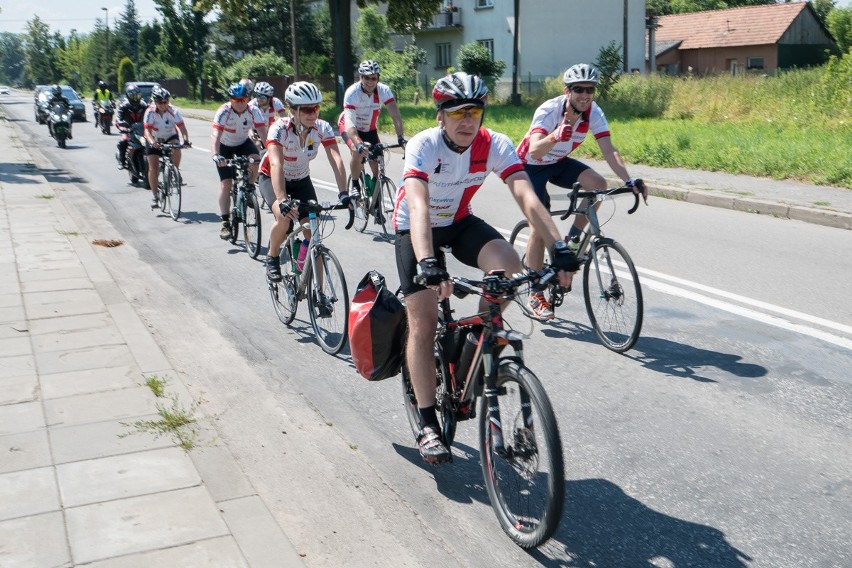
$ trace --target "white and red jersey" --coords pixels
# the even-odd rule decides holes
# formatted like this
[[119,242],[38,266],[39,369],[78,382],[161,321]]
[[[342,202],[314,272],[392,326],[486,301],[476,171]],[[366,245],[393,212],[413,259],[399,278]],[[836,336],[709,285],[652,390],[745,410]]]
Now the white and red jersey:
[[256,97],[249,102],[249,106],[253,106],[259,110],[261,114],[267,118],[267,126],[271,127],[277,118],[286,116],[286,108],[283,102],[276,97],[268,98],[268,104],[266,109],[261,108],[258,103]]
[[239,146],[247,140],[252,129],[266,126],[266,121],[258,108],[248,105],[243,113],[238,113],[234,110],[229,102],[220,106],[213,119],[212,128],[222,132],[220,143],[227,146],[234,147]]
[[[285,117],[277,120],[270,129],[266,141],[267,149],[271,146],[281,146],[283,153],[283,168],[286,180],[293,180],[305,178],[309,175],[309,162],[317,156],[320,146],[325,147],[337,144],[335,135],[330,124],[319,118],[314,126],[308,133],[303,146],[290,117]],[[269,151],[261,159],[260,172],[271,177],[269,157]]]
[[159,141],[164,141],[178,134],[178,127],[184,125],[184,121],[178,109],[170,104],[164,113],[159,113],[155,104],[151,104],[147,108],[143,117],[143,125],[146,130],[151,132],[154,138]]
[[385,84],[378,81],[373,93],[369,94],[363,89],[360,81],[348,87],[344,95],[343,104],[346,130],[354,126],[357,131],[365,132],[376,130],[381,107],[395,101],[392,90]]
[[524,163],[535,165],[541,165],[552,164],[565,158],[575,149],[582,144],[590,130],[597,140],[610,135],[608,124],[603,112],[597,104],[593,101],[589,109],[582,113],[580,120],[574,125],[571,137],[568,141],[558,141],[550,151],[539,159],[534,158],[529,154],[530,136],[536,132],[548,135],[559,127],[562,122],[566,106],[567,95],[560,95],[541,104],[536,110],[529,130],[519,145],[517,151],[519,156]]
[[[524,168],[508,136],[481,127],[470,147],[460,154],[450,149],[444,140],[440,128],[436,127],[418,133],[407,144],[403,178],[415,177],[428,182],[431,227],[446,227],[472,214],[470,202],[490,172],[496,172],[503,180]],[[404,183],[398,192],[394,215],[394,225],[397,230],[410,230],[409,210]]]

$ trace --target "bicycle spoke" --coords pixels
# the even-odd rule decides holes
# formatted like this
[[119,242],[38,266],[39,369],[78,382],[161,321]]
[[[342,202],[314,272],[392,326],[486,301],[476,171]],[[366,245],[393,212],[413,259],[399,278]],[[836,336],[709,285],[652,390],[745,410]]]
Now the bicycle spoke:
[[336,354],[345,346],[348,336],[347,329],[349,310],[349,298],[343,271],[337,259],[330,250],[313,248],[311,252],[314,258],[308,278],[308,303],[311,322],[318,342],[323,350],[331,354]]
[[255,192],[247,192],[245,195],[245,218],[243,227],[244,237],[246,248],[252,258],[257,258],[260,250],[262,234],[261,227],[261,216],[259,203]]

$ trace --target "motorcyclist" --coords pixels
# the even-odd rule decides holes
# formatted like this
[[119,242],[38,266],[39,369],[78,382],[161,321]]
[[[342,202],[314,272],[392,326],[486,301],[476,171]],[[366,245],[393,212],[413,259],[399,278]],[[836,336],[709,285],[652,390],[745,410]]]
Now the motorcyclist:
[[96,89],[94,92],[92,100],[95,128],[100,126],[98,118],[98,107],[101,100],[109,101],[114,106],[114,97],[104,81],[99,81]]
[[[49,113],[53,109],[54,105],[59,104],[63,105],[63,113],[69,113],[71,108],[70,101],[63,95],[61,87],[58,84],[51,87],[50,92],[51,96],[47,101],[47,108]],[[69,120],[68,129],[68,139],[72,139],[72,121]],[[48,117],[47,123],[50,134],[53,137],[53,132],[52,123]]]
[[126,152],[128,144],[128,133],[132,125],[138,123],[142,123],[146,107],[142,102],[142,94],[140,88],[135,84],[129,84],[126,90],[126,94],[127,100],[118,107],[116,114],[116,123],[119,129],[123,134],[117,145],[120,162],[119,169],[125,169]]

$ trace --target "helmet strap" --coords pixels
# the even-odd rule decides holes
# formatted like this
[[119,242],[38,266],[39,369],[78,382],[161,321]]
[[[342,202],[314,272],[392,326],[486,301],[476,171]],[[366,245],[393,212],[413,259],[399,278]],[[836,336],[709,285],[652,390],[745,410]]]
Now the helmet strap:
[[446,130],[442,125],[441,130],[442,138],[450,150],[459,154],[463,153],[470,147],[463,147],[457,144],[451,140],[447,134]]

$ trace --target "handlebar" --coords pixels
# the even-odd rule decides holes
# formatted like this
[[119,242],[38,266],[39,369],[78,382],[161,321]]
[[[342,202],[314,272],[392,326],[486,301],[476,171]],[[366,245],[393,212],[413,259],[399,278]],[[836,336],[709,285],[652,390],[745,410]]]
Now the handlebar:
[[[567,195],[570,199],[569,209],[559,219],[564,220],[576,211],[577,200],[581,198],[590,198],[597,201],[600,196],[613,196],[626,193],[632,193],[634,197],[634,205],[628,210],[628,214],[634,214],[639,206],[639,193],[634,192],[634,186],[624,185],[616,188],[596,190],[581,190],[581,185],[575,182],[572,188],[572,192]],[[641,182],[641,179],[637,179],[633,184]]]
[[290,199],[291,209],[299,210],[303,210],[309,213],[319,214],[325,211],[340,210],[346,209],[349,213],[349,219],[345,229],[349,229],[354,221],[354,211],[349,203],[338,202],[334,204],[328,203],[320,204],[313,200],[303,201],[294,199]]
[[546,266],[540,271],[528,269],[523,273],[507,277],[504,270],[493,271],[480,280],[474,280],[461,277],[452,277],[453,293],[456,297],[462,298],[471,293],[494,299],[503,298],[513,296],[520,287],[528,283],[535,289],[542,290],[559,282],[554,280],[556,273],[556,269]]
[[232,166],[238,167],[243,165],[247,165],[257,163],[261,161],[260,159],[251,158],[246,156],[238,155],[240,156],[235,156],[227,160],[227,165]]
[[368,151],[368,160],[374,160],[383,155],[383,153],[387,150],[395,148],[405,148],[405,146],[401,144],[388,144],[384,143],[372,144],[368,142],[362,142],[362,143]]

